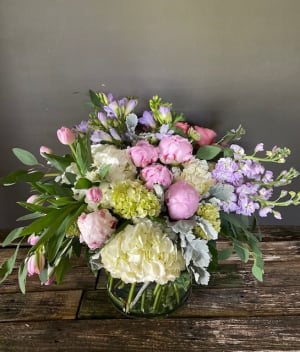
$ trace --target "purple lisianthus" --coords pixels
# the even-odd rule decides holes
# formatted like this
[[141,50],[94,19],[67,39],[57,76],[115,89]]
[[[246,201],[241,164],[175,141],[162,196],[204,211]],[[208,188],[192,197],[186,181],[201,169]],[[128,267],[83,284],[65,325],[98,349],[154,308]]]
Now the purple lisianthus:
[[155,134],[155,137],[160,140],[163,139],[163,138],[174,134],[174,130],[170,129],[169,130],[169,125],[167,124],[162,124],[160,130],[158,131],[160,132]]
[[151,112],[147,111],[144,111],[142,117],[138,119],[139,123],[147,127],[155,127],[155,121]]
[[112,137],[107,133],[103,131],[94,131],[91,136],[91,139],[92,143],[100,143],[102,141],[112,141]]
[[89,126],[88,121],[82,121],[77,125],[75,127],[76,131],[82,132],[83,133],[87,133],[88,131]]

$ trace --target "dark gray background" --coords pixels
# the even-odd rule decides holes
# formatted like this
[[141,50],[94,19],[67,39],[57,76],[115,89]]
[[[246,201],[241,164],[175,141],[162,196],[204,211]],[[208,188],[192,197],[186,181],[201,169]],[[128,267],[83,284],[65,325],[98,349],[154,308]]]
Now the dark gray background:
[[[300,0],[292,0],[108,0],[0,0],[0,39],[1,57],[0,61],[1,85],[0,176],[22,166],[11,153],[12,148],[18,146],[38,154],[40,145],[46,145],[58,152],[65,150],[56,140],[56,130],[63,125],[70,126],[86,118],[89,111],[85,106],[88,89],[100,90],[103,85],[117,96],[128,95],[138,95],[144,102],[154,94],[159,94],[166,100],[172,101],[176,110],[183,111],[190,120],[199,124],[217,129],[220,137],[226,130],[236,127],[241,123],[248,132],[242,143],[248,148],[252,148],[260,141],[269,149],[275,144],[288,146],[294,151],[286,167],[293,165],[300,169],[299,155],[300,75]],[[27,197],[26,188],[0,188],[0,228],[15,226],[15,218],[23,212],[14,202]],[[282,224],[300,224],[299,207],[284,210]],[[271,218],[267,218],[263,223],[278,223]],[[293,187],[299,190],[299,179]]]

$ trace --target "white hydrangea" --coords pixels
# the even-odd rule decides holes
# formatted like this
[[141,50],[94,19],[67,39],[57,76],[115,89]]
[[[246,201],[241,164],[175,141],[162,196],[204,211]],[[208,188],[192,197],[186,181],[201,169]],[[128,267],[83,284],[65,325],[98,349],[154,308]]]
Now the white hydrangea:
[[178,251],[176,246],[163,230],[161,226],[148,220],[141,220],[134,225],[127,225],[124,230],[120,232],[114,237],[102,248],[100,252],[104,268],[115,278],[119,278],[126,283],[143,282],[156,282],[160,284],[165,284],[169,281],[174,281],[185,267],[185,263],[181,251]]
[[109,164],[110,166],[108,173],[106,177],[109,182],[114,182],[121,181],[129,179],[134,179],[136,174],[136,168],[132,162],[128,153],[126,149],[119,149],[113,145],[108,145],[99,144],[95,145],[91,145],[91,149],[93,161],[93,165],[100,171],[104,166]]
[[177,180],[183,180],[189,183],[198,191],[200,195],[205,195],[213,184],[215,183],[209,171],[209,166],[206,160],[201,160],[194,158],[188,162],[183,164],[184,167],[180,175],[177,176]]

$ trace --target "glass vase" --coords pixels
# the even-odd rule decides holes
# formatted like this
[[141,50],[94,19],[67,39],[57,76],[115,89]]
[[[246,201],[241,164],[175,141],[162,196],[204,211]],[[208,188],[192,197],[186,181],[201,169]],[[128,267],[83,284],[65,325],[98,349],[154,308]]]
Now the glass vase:
[[179,277],[174,281],[170,281],[162,286],[156,282],[134,283],[127,284],[118,278],[114,278],[107,272],[107,289],[108,295],[114,306],[125,315],[135,317],[161,317],[166,316],[181,306],[187,299],[190,293],[192,283],[192,279],[190,273],[184,270]]

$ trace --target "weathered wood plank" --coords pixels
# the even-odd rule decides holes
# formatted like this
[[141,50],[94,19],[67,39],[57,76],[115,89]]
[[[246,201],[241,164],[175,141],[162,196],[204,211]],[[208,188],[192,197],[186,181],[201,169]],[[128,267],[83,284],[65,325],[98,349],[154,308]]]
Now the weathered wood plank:
[[[179,309],[170,316],[180,318],[214,317],[238,317],[289,315],[300,315],[300,286],[296,287],[278,287],[248,288],[229,288],[225,289],[213,288],[203,288],[193,287],[192,293],[187,302]],[[78,319],[105,318],[119,318],[123,316],[113,307],[108,298],[105,290],[99,290],[95,291],[85,291],[78,314]]]
[[71,319],[75,319],[78,307],[81,299],[82,291],[78,290],[74,290],[72,291],[62,291],[40,292],[33,292],[27,295],[24,295],[20,293],[10,294],[0,294],[0,322],[17,321],[45,320]]
[[42,352],[73,351],[111,351],[115,352],[126,351],[138,352],[142,351],[171,352],[190,351],[238,352],[253,351],[265,352],[276,351],[300,351],[300,320],[293,317],[274,317],[270,318],[195,319],[183,320],[172,319],[158,320],[130,320],[126,319],[112,320],[60,321],[51,321],[8,324],[1,324],[0,335],[0,350],[4,352],[18,352],[37,351]]

